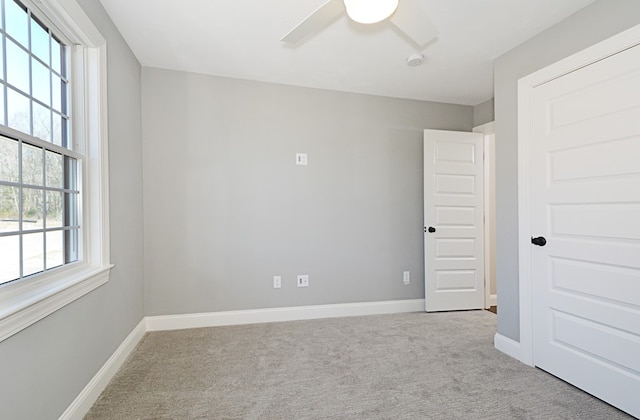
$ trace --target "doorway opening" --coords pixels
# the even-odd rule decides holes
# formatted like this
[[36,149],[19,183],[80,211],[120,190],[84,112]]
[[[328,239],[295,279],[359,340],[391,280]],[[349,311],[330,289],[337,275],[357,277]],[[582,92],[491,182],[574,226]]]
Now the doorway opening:
[[494,313],[497,313],[497,297],[495,256],[496,242],[495,223],[496,225],[495,206],[495,122],[490,122],[473,128],[473,132],[484,134],[484,152],[483,156],[484,164],[484,256],[485,262],[484,267],[485,289],[485,309],[489,310]]

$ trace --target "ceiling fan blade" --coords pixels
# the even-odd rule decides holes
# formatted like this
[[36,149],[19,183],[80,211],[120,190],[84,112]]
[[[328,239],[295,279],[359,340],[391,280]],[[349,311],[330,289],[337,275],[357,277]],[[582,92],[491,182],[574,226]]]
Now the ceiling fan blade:
[[422,9],[416,0],[400,0],[397,10],[390,18],[391,23],[393,24],[403,33],[420,47],[424,46],[438,35],[438,30],[427,15]]
[[335,19],[345,12],[344,5],[342,0],[329,0],[322,5],[284,36],[281,41],[291,44],[295,44],[310,35],[317,33],[322,29],[327,26]]

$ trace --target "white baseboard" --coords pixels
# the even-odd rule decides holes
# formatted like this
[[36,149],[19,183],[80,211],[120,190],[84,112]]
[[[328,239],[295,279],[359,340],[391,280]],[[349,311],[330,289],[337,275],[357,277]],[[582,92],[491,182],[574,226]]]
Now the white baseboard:
[[125,339],[112,355],[60,417],[60,419],[69,420],[82,419],[90,409],[107,385],[142,338],[147,330],[146,321],[144,317]]
[[259,309],[176,315],[158,316],[150,316],[146,318],[148,331],[156,331],[232,325],[289,321],[339,317],[399,313],[424,311],[425,299],[420,299],[358,303],[321,305],[293,307]]
[[521,348],[520,343],[513,340],[498,333],[496,333],[494,337],[494,347],[498,350],[520,361],[521,359]]
[[490,294],[489,297],[488,302],[489,306],[497,306],[497,295],[495,294]]

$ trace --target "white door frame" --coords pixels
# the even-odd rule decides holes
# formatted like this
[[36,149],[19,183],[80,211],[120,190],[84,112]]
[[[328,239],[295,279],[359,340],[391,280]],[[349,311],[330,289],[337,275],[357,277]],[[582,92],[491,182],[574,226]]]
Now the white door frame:
[[483,151],[484,179],[484,259],[485,309],[497,305],[497,296],[491,294],[491,283],[496,281],[492,273],[493,260],[495,256],[493,252],[492,241],[492,232],[495,228],[492,223],[492,212],[494,212],[495,203],[489,199],[491,196],[491,189],[496,187],[492,183],[494,168],[495,163],[494,152],[494,141],[490,141],[488,135],[495,134],[495,122],[493,121],[472,128],[472,132],[485,134]]
[[527,76],[518,81],[518,214],[519,224],[518,228],[519,262],[520,350],[518,359],[529,365],[534,366],[533,349],[533,292],[531,270],[531,247],[530,240],[532,232],[531,227],[531,165],[530,146],[532,141],[531,134],[531,118],[530,111],[531,95],[534,88],[540,85],[632,47],[640,44],[640,24],[634,27]]

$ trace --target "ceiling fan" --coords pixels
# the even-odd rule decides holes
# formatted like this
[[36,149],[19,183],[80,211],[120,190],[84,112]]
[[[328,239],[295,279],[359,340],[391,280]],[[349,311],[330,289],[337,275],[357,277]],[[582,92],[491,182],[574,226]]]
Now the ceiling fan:
[[437,36],[438,30],[419,5],[417,0],[328,0],[285,35],[281,40],[288,44],[296,44],[311,35],[320,31],[331,23],[339,16],[346,12],[349,17],[356,22],[365,24],[374,23],[387,19],[419,47],[423,47]]

